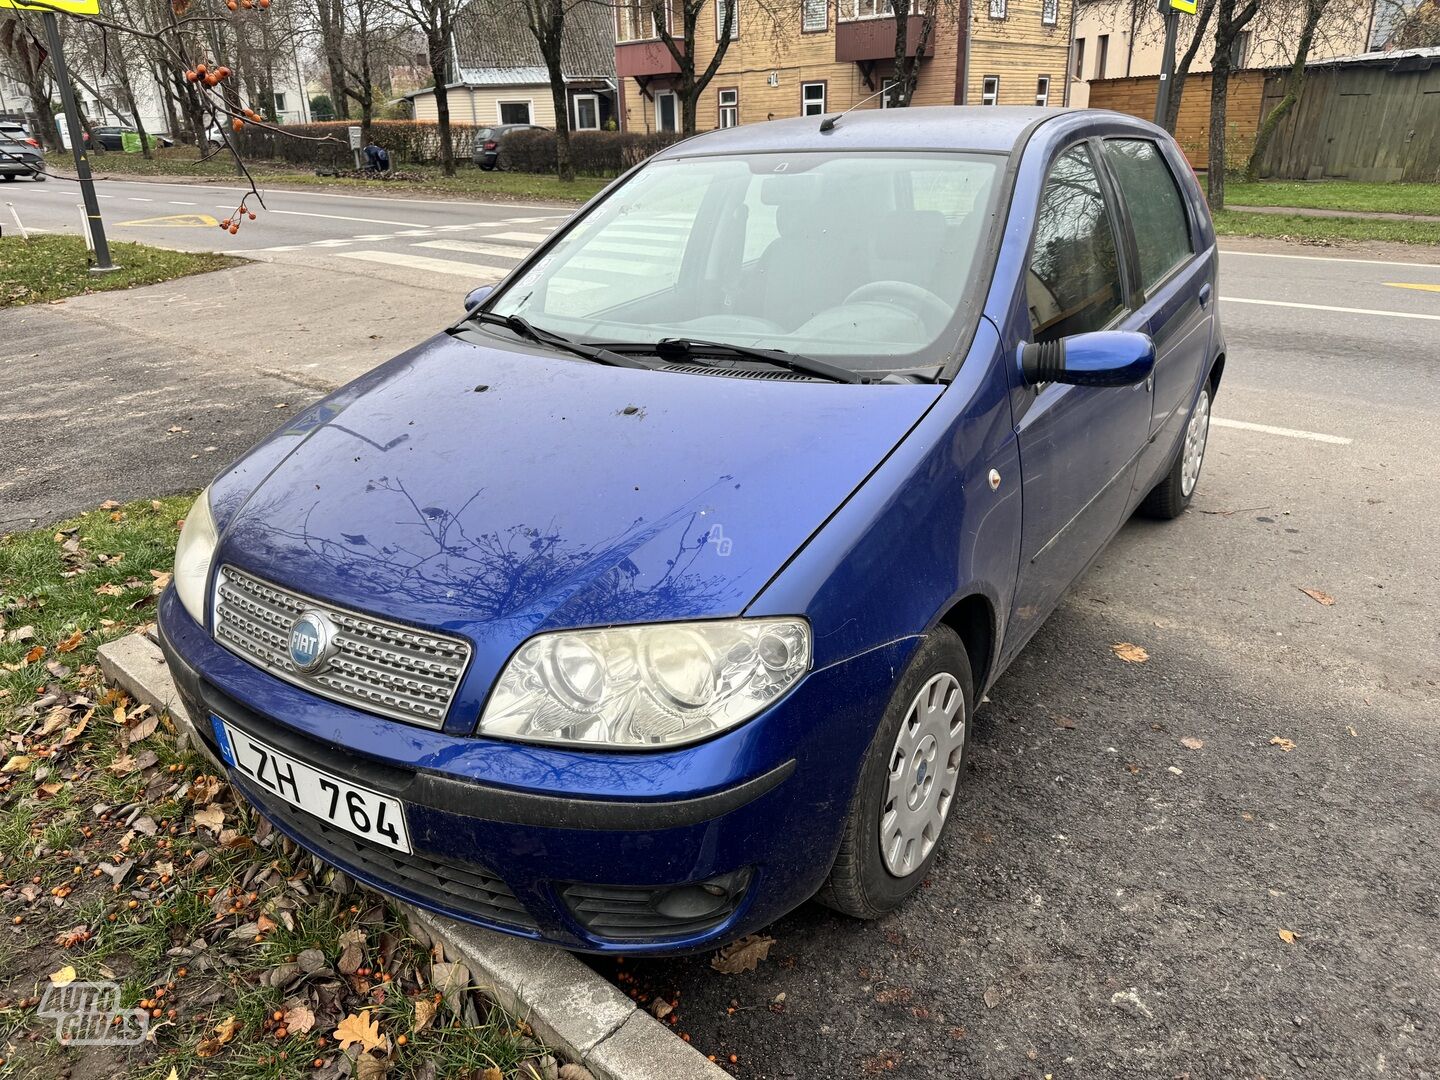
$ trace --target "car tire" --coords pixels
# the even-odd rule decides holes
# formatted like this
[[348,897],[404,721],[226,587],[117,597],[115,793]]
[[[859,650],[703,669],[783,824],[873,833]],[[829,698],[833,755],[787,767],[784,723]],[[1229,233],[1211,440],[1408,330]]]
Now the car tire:
[[1143,516],[1160,520],[1169,520],[1179,517],[1189,505],[1197,488],[1208,439],[1211,405],[1214,395],[1214,383],[1207,381],[1197,398],[1173,462],[1164,479],[1151,490],[1140,505],[1139,511]]
[[[827,881],[815,898],[825,906],[859,919],[876,919],[895,909],[923,881],[933,863],[964,774],[964,757],[969,744],[974,690],[968,655],[957,633],[942,624],[928,634],[898,682],[863,761],[858,783],[847,815],[838,854]],[[933,770],[916,771],[914,763],[923,757],[929,739],[934,739]],[[913,831],[922,819],[928,821],[922,834],[897,841],[894,836]],[[887,852],[884,836],[892,836]]]
[[48,175],[43,169],[32,174],[32,179],[36,182],[43,182],[48,179]]

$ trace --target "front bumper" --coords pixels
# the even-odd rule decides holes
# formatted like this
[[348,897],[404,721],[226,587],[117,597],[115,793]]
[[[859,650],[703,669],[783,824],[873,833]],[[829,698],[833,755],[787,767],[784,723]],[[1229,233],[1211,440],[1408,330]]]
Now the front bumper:
[[[219,646],[184,611],[172,589],[161,599],[161,643],[194,726],[210,750],[219,752],[210,716],[217,715],[310,764],[402,800],[415,853],[405,856],[358,840],[255,789],[232,768],[229,779],[272,823],[300,844],[375,888],[434,911],[504,932],[584,951],[636,954],[700,951],[765,925],[812,896],[830,869],[863,752],[915,639],[898,642],[810,675],[775,707],[741,727],[702,744],[652,754],[573,752],[421,729],[334,704],[264,673]],[[735,885],[733,901],[719,914],[697,920],[649,918],[667,889],[719,880]]]

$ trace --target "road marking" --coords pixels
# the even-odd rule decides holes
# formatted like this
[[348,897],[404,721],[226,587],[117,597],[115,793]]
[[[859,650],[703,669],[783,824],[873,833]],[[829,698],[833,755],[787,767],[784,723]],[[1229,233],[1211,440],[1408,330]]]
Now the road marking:
[[183,201],[176,201],[172,200],[169,205],[180,206],[193,206],[197,205],[196,203]]
[[1210,423],[1215,426],[1339,445],[1350,445],[1353,440],[1349,438],[1308,431],[1220,418],[1212,416]]
[[134,197],[129,197],[129,201],[143,202],[148,203],[154,200],[148,198]]
[[506,268],[383,251],[338,252],[339,257],[466,277],[477,281],[498,280],[510,271]]
[[537,243],[548,239],[548,233],[524,232],[503,232],[490,234],[491,238],[498,240],[513,240],[531,243]]
[[183,214],[121,222],[117,224],[120,226],[163,227],[216,227],[220,223],[214,218],[208,214]]
[[302,216],[365,223],[384,224],[415,228],[423,227],[421,223],[380,219],[347,216],[288,210],[271,210],[270,213],[294,216]]
[[1412,283],[1384,282],[1383,284],[1390,287],[1423,291],[1440,292],[1440,284],[1420,283]]
[[1325,256],[1313,256],[1284,253],[1223,250],[1219,254],[1228,255],[1326,262],[1411,267],[1440,271],[1440,264]]
[[447,240],[433,240],[412,245],[418,247],[486,255],[494,255],[519,260],[529,254],[531,248],[469,241]]
[[1221,300],[1227,303],[1247,304],[1339,313],[1440,321],[1440,314],[1390,311],[1386,310],[1323,305],[1263,299],[1226,297]]

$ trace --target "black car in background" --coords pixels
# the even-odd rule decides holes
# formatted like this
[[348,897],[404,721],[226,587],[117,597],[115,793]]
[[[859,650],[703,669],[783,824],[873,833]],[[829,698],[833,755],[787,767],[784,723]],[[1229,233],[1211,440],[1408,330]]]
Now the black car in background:
[[505,167],[500,160],[500,143],[504,136],[516,131],[550,130],[537,125],[527,124],[501,124],[479,129],[475,136],[472,159],[474,164],[485,170],[499,169],[503,171]]
[[[106,150],[119,151],[123,150],[123,135],[128,134],[140,134],[133,128],[116,125],[93,128],[94,136],[99,146]],[[150,133],[146,134],[152,144],[164,147],[174,146],[173,140],[167,136]]]
[[23,125],[10,122],[0,122],[0,178],[6,181],[13,181],[18,177],[28,177],[38,181],[46,180],[45,164],[42,150],[38,141],[34,139]]

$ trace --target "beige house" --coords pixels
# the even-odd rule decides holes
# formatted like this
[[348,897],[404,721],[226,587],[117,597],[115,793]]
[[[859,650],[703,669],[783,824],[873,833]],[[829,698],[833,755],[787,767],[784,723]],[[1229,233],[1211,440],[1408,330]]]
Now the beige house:
[[[732,41],[713,80],[707,85],[697,109],[698,131],[777,118],[840,112],[885,88],[892,74],[897,25],[888,0],[789,0],[789,9],[777,9],[772,0],[733,0],[738,3]],[[983,104],[1062,104],[1069,39],[1070,0],[981,0],[982,6],[971,11],[968,0],[928,0],[937,5],[912,101],[916,105]],[[615,66],[619,86],[621,127],[634,131],[679,131],[681,124],[676,62],[658,35],[647,1],[633,0],[616,6]],[[695,51],[697,69],[702,71],[714,56],[726,15],[726,0],[711,0],[701,11],[694,42],[678,42]],[[925,15],[910,15],[907,36],[909,56],[916,55]],[[863,107],[884,108],[883,95]]]
[[[1164,24],[1153,3],[1137,7],[1127,0],[1090,0],[1076,5],[1073,49],[1071,53],[1069,99],[1073,106],[1088,106],[1090,80],[1158,75],[1162,67]],[[1369,39],[1383,19],[1382,7],[1393,6],[1394,0],[1339,0],[1319,28],[1310,55],[1313,61],[1364,53]],[[1285,66],[1291,62],[1299,27],[1280,25],[1276,15],[1269,22],[1263,13],[1246,29],[1241,31],[1232,54],[1232,64],[1235,69]],[[1207,41],[1198,51],[1191,68],[1192,72],[1209,72],[1214,45]],[[1185,51],[1193,26],[1193,16],[1180,15],[1178,53]]]

